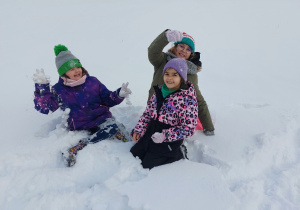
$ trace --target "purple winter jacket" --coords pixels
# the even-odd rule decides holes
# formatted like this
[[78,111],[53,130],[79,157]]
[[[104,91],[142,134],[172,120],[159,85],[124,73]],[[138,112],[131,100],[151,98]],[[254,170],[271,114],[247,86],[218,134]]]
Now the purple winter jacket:
[[64,82],[60,77],[58,82],[50,89],[50,84],[35,84],[34,101],[36,110],[44,114],[48,114],[50,110],[53,112],[60,108],[64,110],[69,107],[70,110],[69,117],[67,121],[70,130],[87,130],[96,127],[105,121],[105,119],[112,117],[109,107],[112,107],[121,103],[125,99],[119,96],[120,88],[113,92],[107,89],[105,85],[101,83],[98,79],[87,74],[87,77],[85,83],[81,85],[73,87],[66,86],[62,83]]

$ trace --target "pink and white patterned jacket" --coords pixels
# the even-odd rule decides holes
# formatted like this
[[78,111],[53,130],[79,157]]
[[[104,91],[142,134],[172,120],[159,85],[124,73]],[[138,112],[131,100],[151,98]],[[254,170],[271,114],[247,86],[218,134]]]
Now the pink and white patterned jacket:
[[[132,133],[137,133],[141,135],[141,138],[145,133],[149,123],[151,119],[156,120],[158,115],[158,120],[162,123],[172,126],[168,129],[163,129],[162,132],[166,138],[163,142],[173,142],[178,140],[182,140],[193,135],[197,124],[198,111],[198,107],[196,93],[193,84],[187,81],[188,88],[179,90],[174,92],[165,98],[161,107],[158,114],[157,111],[157,100],[156,93],[153,94],[147,105],[146,109],[140,118],[137,124],[133,129]],[[161,85],[159,88],[161,89]]]

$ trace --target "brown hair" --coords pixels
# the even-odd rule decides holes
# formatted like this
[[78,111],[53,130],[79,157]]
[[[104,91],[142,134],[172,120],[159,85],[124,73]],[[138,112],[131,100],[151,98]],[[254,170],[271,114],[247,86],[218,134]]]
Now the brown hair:
[[182,80],[181,81],[180,88],[183,89],[188,89],[188,86],[186,82],[181,78]]
[[[83,67],[80,67],[82,70],[82,76],[86,75],[87,73],[88,75],[88,71]],[[66,73],[62,75],[64,77],[70,79],[66,74]]]
[[[178,44],[175,45],[168,50],[168,52],[169,52],[175,55],[176,49],[176,48]],[[193,53],[191,53],[190,57],[186,60],[191,61],[191,59],[196,55]],[[197,66],[198,73],[199,72],[200,72],[202,68],[201,66]]]
[[[175,55],[176,49],[176,47],[179,45],[177,44],[175,45],[168,50],[168,52],[169,52]],[[193,56],[193,53],[191,53],[190,57],[186,60],[190,60]]]

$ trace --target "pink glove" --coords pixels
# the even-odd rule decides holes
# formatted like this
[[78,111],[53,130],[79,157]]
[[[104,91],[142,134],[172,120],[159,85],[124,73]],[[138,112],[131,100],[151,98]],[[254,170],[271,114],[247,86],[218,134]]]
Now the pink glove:
[[174,42],[181,41],[183,37],[183,33],[179,31],[175,30],[170,30],[166,31],[166,36],[169,42]]
[[153,142],[158,143],[162,143],[165,139],[165,135],[162,133],[157,132],[155,133],[151,136],[151,137],[153,141]]

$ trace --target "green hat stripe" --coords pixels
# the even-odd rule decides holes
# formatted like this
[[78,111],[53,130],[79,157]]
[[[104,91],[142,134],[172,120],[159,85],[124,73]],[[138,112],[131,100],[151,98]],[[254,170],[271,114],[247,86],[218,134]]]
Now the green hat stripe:
[[60,76],[64,75],[66,72],[75,67],[82,67],[82,65],[79,61],[79,59],[73,59],[71,60],[70,60],[66,62],[58,68],[58,72]]

